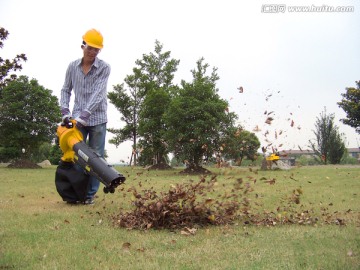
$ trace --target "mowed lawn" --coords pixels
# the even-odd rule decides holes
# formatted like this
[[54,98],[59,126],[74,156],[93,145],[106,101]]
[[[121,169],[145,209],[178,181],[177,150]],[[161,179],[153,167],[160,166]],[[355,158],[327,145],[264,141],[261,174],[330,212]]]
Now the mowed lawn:
[[114,226],[114,217],[122,211],[129,211],[133,210],[131,194],[128,189],[134,185],[138,190],[152,188],[159,192],[168,191],[171,186],[193,180],[198,181],[200,176],[188,176],[180,174],[181,168],[164,171],[148,171],[143,168],[119,167],[115,168],[127,177],[123,190],[118,189],[114,194],[104,194],[100,189],[95,205],[66,205],[57,193],[54,185],[55,165],[41,169],[11,169],[0,167],[0,269],[360,269],[360,166],[327,166],[299,167],[286,171],[259,171],[255,168],[207,168],[217,174],[217,194],[224,192],[239,178],[250,182],[253,190],[249,196],[251,203],[257,203],[252,211],[260,213],[279,213],[284,201],[292,195],[294,190],[301,190],[300,204],[294,204],[294,211],[299,214],[310,209],[312,217],[318,220],[315,224],[308,225],[275,223],[271,226],[246,224],[240,219],[229,225],[201,227],[195,225],[191,228],[175,230],[143,230],[121,228]]

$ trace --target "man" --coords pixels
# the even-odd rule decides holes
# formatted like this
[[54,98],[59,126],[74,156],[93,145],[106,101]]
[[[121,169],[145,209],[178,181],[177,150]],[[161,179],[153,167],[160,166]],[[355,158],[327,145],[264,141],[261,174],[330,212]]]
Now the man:
[[[104,157],[107,116],[107,84],[111,68],[105,61],[101,60],[97,57],[103,47],[103,37],[101,33],[94,29],[90,29],[83,36],[83,42],[81,46],[83,53],[83,57],[70,63],[67,69],[64,84],[61,90],[61,95],[60,104],[63,119],[73,117],[77,122],[77,126],[83,135],[85,141],[88,139],[89,146],[100,156]],[[95,195],[99,188],[100,182],[95,177],[91,176],[88,191],[86,198],[85,204],[93,204]],[[74,91],[74,106],[71,114],[69,107],[70,99],[72,91]]]

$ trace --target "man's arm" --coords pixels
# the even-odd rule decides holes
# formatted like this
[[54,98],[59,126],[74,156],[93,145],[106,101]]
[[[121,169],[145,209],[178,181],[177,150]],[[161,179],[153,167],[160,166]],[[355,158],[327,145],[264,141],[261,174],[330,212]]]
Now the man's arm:
[[89,112],[90,114],[94,111],[95,111],[99,104],[105,99],[107,99],[107,84],[111,69],[109,65],[107,64],[103,67],[102,67],[100,72],[96,81],[92,87],[92,94],[86,107],[85,111]]
[[62,88],[61,91],[60,105],[62,110],[64,109],[68,109],[69,111],[69,106],[71,95],[72,88],[73,88],[71,76],[72,70],[71,64],[70,64],[67,69],[65,76],[65,80]]

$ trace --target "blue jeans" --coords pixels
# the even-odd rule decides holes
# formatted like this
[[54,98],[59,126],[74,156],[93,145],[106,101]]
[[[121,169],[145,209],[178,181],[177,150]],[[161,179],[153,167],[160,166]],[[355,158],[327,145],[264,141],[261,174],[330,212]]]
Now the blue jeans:
[[[97,154],[102,157],[104,157],[105,146],[106,128],[106,123],[94,126],[86,126],[79,129],[83,135],[83,140],[88,143],[89,147]],[[99,180],[95,177],[91,175],[89,180],[90,180],[88,192],[86,198],[89,199],[94,197],[99,188],[100,184]]]

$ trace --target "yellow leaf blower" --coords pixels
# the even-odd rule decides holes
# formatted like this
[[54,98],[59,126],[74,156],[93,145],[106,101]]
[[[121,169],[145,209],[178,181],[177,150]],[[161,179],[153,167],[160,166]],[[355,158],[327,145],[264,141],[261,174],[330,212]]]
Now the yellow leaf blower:
[[104,184],[104,193],[114,193],[117,186],[118,186],[124,182],[126,178],[111,166],[101,157],[90,148],[83,140],[82,133],[77,129],[75,120],[71,119],[66,119],[57,129],[58,142],[63,154],[63,155],[56,171],[55,182],[57,190],[63,200],[68,202],[85,201],[88,188],[89,180],[89,176],[95,176],[100,182]]

